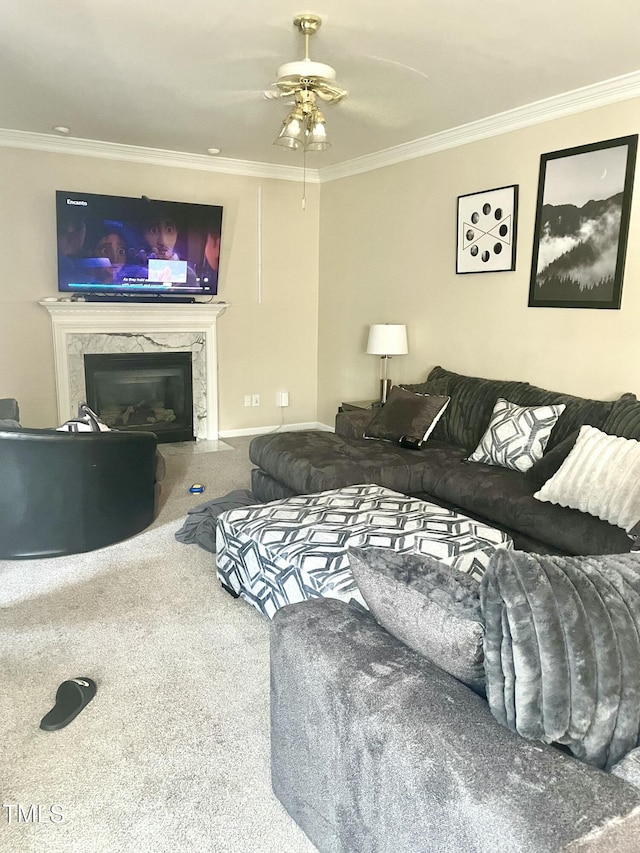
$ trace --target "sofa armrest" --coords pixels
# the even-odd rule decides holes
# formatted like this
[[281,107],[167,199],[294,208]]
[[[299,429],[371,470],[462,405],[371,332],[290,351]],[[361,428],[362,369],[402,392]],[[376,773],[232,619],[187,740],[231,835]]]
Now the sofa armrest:
[[382,630],[369,614],[332,599],[316,599],[280,609],[271,623],[271,767],[273,788],[278,798],[320,851],[367,851],[415,853],[423,850],[526,853],[552,853],[613,819],[628,816],[640,805],[640,791],[622,780],[582,763],[553,747],[522,738],[496,723],[483,699]]
[[347,438],[362,438],[365,429],[375,415],[377,410],[356,410],[352,411],[339,412],[336,416],[335,423],[335,433]]

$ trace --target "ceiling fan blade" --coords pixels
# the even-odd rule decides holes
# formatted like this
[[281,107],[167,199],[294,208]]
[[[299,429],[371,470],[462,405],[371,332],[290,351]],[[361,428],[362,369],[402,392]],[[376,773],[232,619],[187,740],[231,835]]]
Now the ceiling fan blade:
[[430,79],[429,75],[420,69],[406,63],[383,57],[371,55],[367,55],[359,58],[362,60],[368,61],[382,65],[387,65],[401,72],[408,72],[412,75],[416,75],[428,80]]
[[347,90],[340,87],[332,86],[323,86],[315,91],[320,99],[328,103],[336,103],[342,100],[348,96]]
[[406,108],[400,105],[396,100],[387,98],[375,98],[357,97],[359,98],[348,99],[339,105],[338,110],[343,116],[350,116],[360,124],[364,124],[377,128],[399,128],[409,125],[412,120],[412,116],[408,114]]
[[264,94],[261,89],[248,89],[231,89],[215,91],[211,93],[209,100],[212,106],[226,107],[238,104],[245,104],[261,100]]
[[263,90],[262,94],[265,100],[279,100],[288,97],[292,97],[295,92],[295,86],[287,90],[279,88],[277,83],[272,83],[269,88]]

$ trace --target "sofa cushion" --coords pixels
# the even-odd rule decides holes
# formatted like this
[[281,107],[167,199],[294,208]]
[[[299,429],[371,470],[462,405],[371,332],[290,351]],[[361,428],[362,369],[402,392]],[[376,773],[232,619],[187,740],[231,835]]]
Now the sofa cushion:
[[[249,450],[250,460],[272,478],[298,494],[308,494],[363,483],[377,484],[405,494],[415,494],[422,491],[423,474],[430,464],[431,439],[424,448],[417,450],[403,448],[396,444],[379,440],[350,439],[334,433],[315,430],[260,435],[252,440]],[[463,456],[463,450],[434,443],[434,451],[455,465]]]
[[550,391],[523,382],[509,399],[520,405],[528,406],[537,405],[564,404],[565,408],[552,431],[546,447],[547,452],[554,448],[571,434],[576,432],[585,423],[601,429],[605,421],[609,416],[614,405],[614,401],[602,401],[578,397],[560,392]]
[[410,384],[406,383],[400,383],[400,387],[413,393],[427,395],[449,396],[448,390],[450,385],[450,381],[447,375],[427,380],[423,382]]
[[366,428],[375,415],[376,410],[367,410],[340,411],[336,414],[335,423],[335,433],[348,438],[362,439]]
[[580,511],[538,501],[532,496],[537,486],[519,472],[481,463],[458,462],[445,445],[431,444],[431,439],[422,451],[427,459],[434,458],[434,464],[426,466],[422,474],[423,492],[459,508],[465,513],[489,520],[491,524],[544,543],[554,550],[569,554],[600,554],[629,552],[632,542],[622,529]]
[[480,604],[480,590],[478,581],[426,555],[401,554],[388,549],[372,548],[349,548],[348,555],[350,569],[365,601],[375,618],[387,631],[477,692],[484,692],[483,639],[484,634]]
[[[417,393],[444,394],[453,398],[450,406],[434,431],[432,438],[449,442],[467,447],[471,451],[476,447],[489,420],[493,406],[499,396],[523,406],[565,404],[566,408],[553,428],[546,450],[550,450],[585,423],[613,433],[602,425],[613,413],[614,402],[589,399],[544,389],[523,381],[491,380],[457,374],[438,365],[430,371],[426,383],[402,386]],[[638,411],[636,424],[640,424],[640,403],[636,403]],[[640,437],[640,435],[626,435],[626,437]],[[623,414],[620,410],[617,417]]]
[[496,403],[487,429],[476,449],[469,457],[469,461],[490,464],[525,472],[537,461],[541,459],[550,434],[565,406],[561,405],[553,405],[533,407],[521,407],[500,397]]
[[634,528],[640,519],[640,441],[609,435],[586,424],[580,430],[575,445],[555,475],[534,494],[534,498],[585,512],[616,525],[629,532]]
[[[492,380],[458,374],[437,366],[430,371],[425,387],[447,389],[440,392],[449,395],[451,400],[444,414],[433,433],[432,438],[465,448],[469,451],[473,451],[485,431],[490,419],[493,408],[498,398],[514,399],[513,394],[523,383],[516,381]],[[428,389],[425,393],[435,393]]]
[[536,462],[525,474],[529,482],[539,488],[557,472],[562,464],[565,460],[575,444],[578,435],[578,431],[574,431],[552,449],[544,453],[541,459]]
[[443,396],[417,394],[393,385],[384,407],[378,409],[364,431],[364,438],[375,438],[397,442],[403,437],[416,442],[426,441],[449,403],[449,397]]
[[251,491],[256,499],[256,503],[265,503],[294,496],[298,494],[258,468],[253,468],[251,472]]
[[573,558],[531,554],[497,549],[481,582],[482,609],[485,621],[485,667],[488,703],[496,720],[524,737],[563,744],[578,758],[603,769],[609,769],[637,744],[640,733],[640,670],[637,664],[640,654],[640,555]]
[[[613,404],[609,415],[601,426],[602,431],[609,434],[631,439],[640,439],[640,403],[634,394],[629,393],[623,395],[617,400]],[[599,426],[597,423],[592,425]]]

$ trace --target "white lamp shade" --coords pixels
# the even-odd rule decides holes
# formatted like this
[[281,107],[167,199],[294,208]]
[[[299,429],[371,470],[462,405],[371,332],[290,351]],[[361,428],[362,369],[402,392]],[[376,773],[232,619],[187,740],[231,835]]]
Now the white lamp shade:
[[367,347],[367,354],[384,355],[400,355],[408,353],[406,326],[395,324],[374,324],[370,326]]

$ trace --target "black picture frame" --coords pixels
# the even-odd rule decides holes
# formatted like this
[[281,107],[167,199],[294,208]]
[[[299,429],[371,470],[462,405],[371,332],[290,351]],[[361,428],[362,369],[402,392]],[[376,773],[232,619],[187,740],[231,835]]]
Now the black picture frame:
[[456,274],[472,274],[511,271],[515,270],[517,229],[518,185],[509,185],[488,190],[457,196],[457,223]]
[[638,138],[636,134],[561,150],[541,155],[528,306],[533,307],[620,309]]

